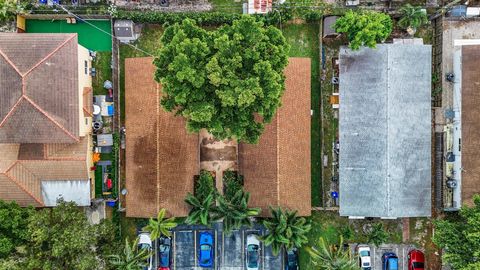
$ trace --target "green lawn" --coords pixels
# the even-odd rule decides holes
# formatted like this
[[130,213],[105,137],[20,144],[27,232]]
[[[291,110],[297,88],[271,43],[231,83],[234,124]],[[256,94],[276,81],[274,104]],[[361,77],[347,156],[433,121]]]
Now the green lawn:
[[242,5],[243,1],[244,0],[212,0],[208,1],[212,4],[214,11],[233,13],[242,13],[243,11]]
[[93,91],[94,95],[105,95],[109,93],[103,86],[104,81],[108,80],[112,81],[112,76],[111,61],[112,53],[108,51],[103,52],[98,52],[95,59],[92,64],[93,67],[96,68],[96,76],[92,80]]
[[[57,20],[46,20],[28,19],[26,22],[26,33],[78,33],[78,40],[79,44],[91,50],[98,51],[112,51],[112,44],[111,37],[108,33],[112,33],[111,32],[111,25],[110,20],[88,20],[88,23],[80,22],[78,19],[76,24],[68,24],[65,19]],[[107,33],[105,33],[96,28],[99,28]],[[93,27],[89,24],[95,25]]]
[[102,168],[101,166],[97,166],[95,172],[95,198],[103,198],[102,193],[102,180],[103,182],[102,175]]
[[[160,45],[160,39],[163,32],[163,27],[156,25],[146,25],[143,29],[140,38],[133,44],[142,50],[143,50],[151,54],[156,55]],[[125,89],[125,71],[124,66],[125,62],[125,58],[140,57],[147,57],[150,56],[130,46],[121,43],[120,48],[120,102],[121,120],[123,124],[125,113],[125,97],[124,93]]]
[[311,107],[314,112],[311,124],[311,160],[312,194],[312,206],[322,206],[321,166],[321,135],[320,100],[320,72],[319,68],[320,64],[319,45],[319,25],[314,23],[312,24],[288,24],[283,26],[283,33],[291,47],[290,52],[290,56],[295,57],[309,57],[312,63],[311,70]]

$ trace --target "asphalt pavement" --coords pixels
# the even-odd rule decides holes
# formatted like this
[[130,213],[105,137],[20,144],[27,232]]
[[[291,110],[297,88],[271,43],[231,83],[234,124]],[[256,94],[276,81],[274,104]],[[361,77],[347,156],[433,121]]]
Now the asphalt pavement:
[[[265,229],[259,225],[254,226],[254,228],[244,228],[234,231],[230,235],[224,234],[221,223],[217,223],[211,228],[194,225],[195,226],[180,225],[172,231],[172,261],[171,270],[200,270],[209,268],[203,268],[198,265],[198,253],[197,246],[199,234],[203,231],[210,231],[214,236],[214,252],[215,258],[213,268],[208,269],[223,270],[246,270],[245,260],[246,240],[247,234],[254,233],[260,235],[265,235]],[[283,269],[283,254],[274,257],[270,247],[265,247],[261,241],[260,248],[259,270],[278,270]],[[154,270],[158,269],[158,244],[155,242],[154,257]]]

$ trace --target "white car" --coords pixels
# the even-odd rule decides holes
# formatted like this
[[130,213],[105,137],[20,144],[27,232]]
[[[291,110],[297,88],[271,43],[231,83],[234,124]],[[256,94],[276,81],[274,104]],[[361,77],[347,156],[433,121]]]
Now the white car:
[[370,247],[367,245],[360,245],[357,247],[357,251],[359,256],[359,263],[362,270],[371,270],[371,262]]
[[246,259],[246,269],[249,270],[257,270],[259,269],[260,247],[260,242],[257,235],[255,234],[249,234],[248,236],[247,234],[246,256],[245,261]]
[[152,262],[153,261],[152,258],[153,255],[152,250],[152,241],[150,235],[150,233],[143,232],[138,235],[139,241],[138,243],[139,249],[147,249],[149,254],[152,254],[148,257],[147,262],[147,266],[143,269],[146,270],[151,270],[153,269]]

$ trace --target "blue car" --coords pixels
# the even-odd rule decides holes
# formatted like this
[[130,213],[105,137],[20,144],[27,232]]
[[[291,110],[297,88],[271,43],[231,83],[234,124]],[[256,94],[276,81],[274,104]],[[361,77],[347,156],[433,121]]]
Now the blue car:
[[387,252],[383,254],[382,259],[382,270],[398,270],[398,258],[395,253],[391,252]]
[[172,253],[171,244],[171,238],[167,237],[161,237],[158,242],[159,244],[159,249],[158,247],[159,256],[158,254],[159,260],[159,266],[158,270],[170,270],[171,258],[171,251]]
[[214,238],[212,233],[210,232],[201,232],[200,234],[198,246],[199,246],[199,252],[198,250],[199,256],[198,255],[199,260],[199,264],[201,267],[208,268],[212,268],[213,266],[214,250]]

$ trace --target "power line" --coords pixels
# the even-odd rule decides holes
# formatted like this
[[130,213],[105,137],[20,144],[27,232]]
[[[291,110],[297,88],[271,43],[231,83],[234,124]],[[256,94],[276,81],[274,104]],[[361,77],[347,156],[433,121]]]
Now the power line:
[[[67,9],[63,6],[59,4],[56,4],[68,14],[86,23],[99,31],[104,33],[113,38],[119,41],[121,41],[119,39],[110,33],[100,28],[77,15]],[[134,45],[129,43],[124,43],[132,48],[139,51],[152,57],[156,57],[155,55],[142,49],[141,49]]]

